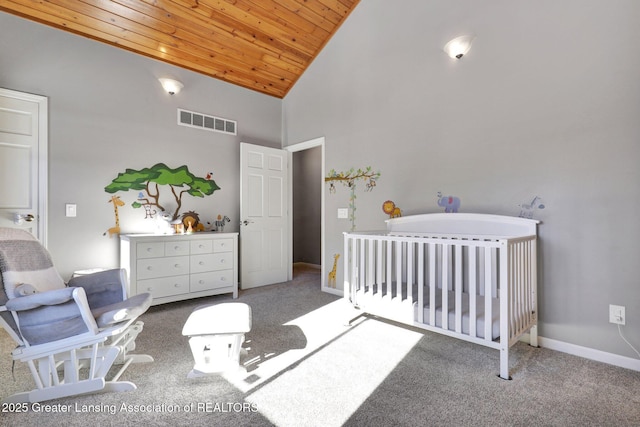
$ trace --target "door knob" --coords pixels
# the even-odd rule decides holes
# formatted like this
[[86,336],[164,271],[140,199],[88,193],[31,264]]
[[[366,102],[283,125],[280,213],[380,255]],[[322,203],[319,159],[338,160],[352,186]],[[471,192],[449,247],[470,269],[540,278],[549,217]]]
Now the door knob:
[[21,224],[26,221],[27,222],[32,222],[35,220],[35,216],[31,214],[25,214],[15,213],[14,216],[14,223],[17,224]]
[[251,223],[253,223],[253,221],[249,220],[245,220],[241,222],[241,225],[245,225],[246,226]]

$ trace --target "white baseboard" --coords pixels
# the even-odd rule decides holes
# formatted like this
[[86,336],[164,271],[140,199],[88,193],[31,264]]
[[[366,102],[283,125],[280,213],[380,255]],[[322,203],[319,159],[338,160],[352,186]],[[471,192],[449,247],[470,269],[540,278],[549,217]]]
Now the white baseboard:
[[338,296],[342,297],[343,295],[343,291],[339,289],[333,288],[326,286],[323,285],[322,287],[322,291],[328,293]]
[[539,346],[542,347],[593,360],[636,371],[640,371],[640,359],[632,358],[576,345],[539,336],[538,341]]

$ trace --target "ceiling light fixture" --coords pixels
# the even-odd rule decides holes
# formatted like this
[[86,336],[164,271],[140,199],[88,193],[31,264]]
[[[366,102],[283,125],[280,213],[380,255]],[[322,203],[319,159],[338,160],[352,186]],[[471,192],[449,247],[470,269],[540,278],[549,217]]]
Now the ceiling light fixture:
[[453,59],[459,59],[467,53],[470,49],[472,43],[475,38],[476,37],[468,35],[464,35],[455,38],[447,43],[444,47],[444,51]]
[[167,93],[171,95],[173,95],[179,93],[180,91],[184,86],[181,82],[173,79],[167,78],[160,78],[159,81],[161,82],[162,86]]

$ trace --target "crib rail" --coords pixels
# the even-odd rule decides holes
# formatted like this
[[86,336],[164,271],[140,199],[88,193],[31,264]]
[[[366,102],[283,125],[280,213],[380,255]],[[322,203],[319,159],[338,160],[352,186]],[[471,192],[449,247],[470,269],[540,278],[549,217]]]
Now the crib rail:
[[[419,233],[357,232],[344,234],[344,294],[351,302],[367,311],[395,320],[485,345],[505,351],[537,322],[536,285],[536,236],[505,237],[431,234]],[[508,376],[501,366],[501,376]]]

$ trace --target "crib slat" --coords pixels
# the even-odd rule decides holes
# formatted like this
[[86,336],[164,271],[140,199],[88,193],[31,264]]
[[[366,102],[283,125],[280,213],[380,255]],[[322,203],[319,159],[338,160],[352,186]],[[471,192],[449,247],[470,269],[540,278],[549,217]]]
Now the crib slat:
[[492,303],[493,272],[492,268],[494,264],[493,259],[493,252],[492,248],[485,248],[485,284],[484,282],[485,291],[484,299],[485,305],[484,332],[484,339],[490,341],[492,338],[492,306],[491,301]]
[[455,257],[454,259],[455,271],[455,328],[456,332],[461,333],[462,331],[462,299],[463,287],[462,280],[463,254],[462,245],[455,245]]
[[448,292],[450,288],[450,245],[443,245],[442,256],[442,301],[441,309],[442,317],[442,329],[449,329],[448,324]]
[[386,297],[390,299],[391,298],[392,280],[392,274],[393,270],[392,266],[393,256],[392,257],[393,251],[393,241],[387,241],[386,246],[387,251],[386,268]]
[[407,263],[406,267],[407,275],[406,285],[407,291],[406,299],[409,304],[413,304],[413,284],[414,266],[413,249],[414,243],[408,241],[407,246],[407,253],[406,257]]
[[376,252],[376,279],[377,297],[380,298],[382,297],[383,267],[383,261],[384,241],[381,239],[377,239],[376,242],[377,249]]
[[395,242],[395,248],[396,270],[396,291],[395,296],[401,300],[402,298],[403,267],[403,242],[399,240]]
[[429,296],[429,305],[430,309],[429,322],[430,325],[435,327],[436,325],[436,259],[436,243],[429,243],[429,287],[430,291]]
[[375,285],[375,278],[373,268],[374,270],[375,265],[373,262],[373,258],[375,247],[375,239],[366,239],[367,244],[366,247],[367,247],[366,276],[367,274],[366,284],[370,292],[373,294],[376,292]]
[[417,321],[420,323],[424,323],[424,258],[424,244],[420,243],[418,245],[418,252],[417,259],[418,263],[417,267],[418,277],[417,281],[418,291],[417,316]]
[[477,270],[476,263],[478,247],[469,247],[469,319],[469,334],[475,338],[477,335],[477,318],[476,301],[477,287]]
[[366,272],[365,253],[365,249],[366,241],[363,237],[362,239],[358,239],[358,250],[357,257],[359,260],[358,268],[358,272],[359,288],[366,293],[372,292],[370,291],[372,290],[368,288],[366,282]]

